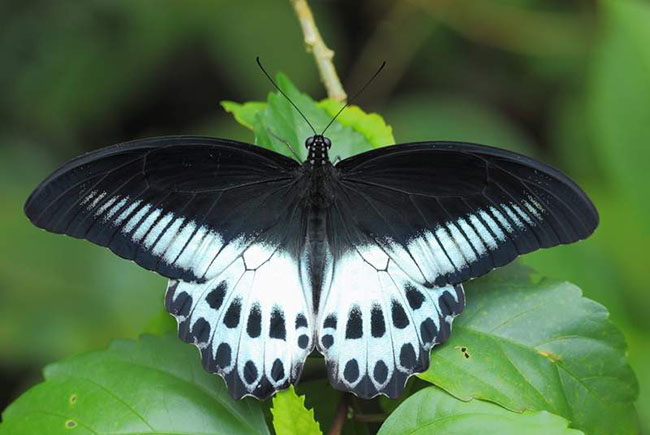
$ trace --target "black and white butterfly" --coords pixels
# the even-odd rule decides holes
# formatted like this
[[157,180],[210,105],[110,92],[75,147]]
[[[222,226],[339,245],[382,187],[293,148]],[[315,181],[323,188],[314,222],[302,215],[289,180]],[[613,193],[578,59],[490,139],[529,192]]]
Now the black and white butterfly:
[[330,140],[320,134],[307,139],[308,158],[302,163],[254,145],[205,137],[161,137],[119,144],[78,157],[54,172],[32,193],[25,206],[26,215],[37,227],[89,240],[170,279],[165,300],[167,310],[177,318],[180,338],[198,345],[205,369],[222,375],[234,399],[249,395],[264,399],[298,381],[305,359],[315,348],[324,355],[332,385],[366,398],[381,394],[397,398],[409,377],[428,368],[430,348],[448,339],[453,319],[465,308],[462,283],[512,261],[516,256],[541,248],[574,242],[590,235],[598,224],[598,213],[583,191],[559,171],[522,155],[480,145],[450,142],[427,142],[398,145],[369,151],[332,164],[328,155]]

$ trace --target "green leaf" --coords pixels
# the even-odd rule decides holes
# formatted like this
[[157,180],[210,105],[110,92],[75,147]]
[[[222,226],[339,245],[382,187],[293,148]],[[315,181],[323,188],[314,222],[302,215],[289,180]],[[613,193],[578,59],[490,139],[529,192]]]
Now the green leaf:
[[221,104],[225,111],[232,114],[237,122],[249,129],[253,131],[256,114],[261,111],[265,110],[267,104],[264,102],[247,102],[242,104],[230,101],[222,101]]
[[434,387],[430,387],[420,391],[406,400],[397,410],[390,415],[380,429],[379,434],[395,434],[399,433],[420,434],[440,433],[445,434],[461,434],[494,433],[504,435],[511,434],[544,435],[548,434],[577,435],[583,433],[577,430],[567,428],[569,422],[561,417],[544,411],[517,413],[502,408],[496,405],[478,400],[463,402]]
[[[256,102],[240,104],[227,101],[221,102],[224,109],[233,115],[240,124],[254,131],[256,144],[295,159],[289,145],[297,153],[300,160],[306,159],[305,139],[315,134],[306,122],[285,97],[276,92],[269,95],[266,103]],[[342,159],[376,147],[394,143],[391,127],[387,125],[378,114],[365,114],[359,107],[351,106],[327,129],[327,136],[333,142],[329,157],[333,159],[338,157]],[[277,74],[277,84],[300,109],[319,134],[330,121],[335,108],[334,103],[328,100],[318,103],[306,94],[300,92],[284,74]],[[336,110],[340,109],[340,103],[337,103]]]
[[279,392],[273,399],[273,406],[271,410],[273,415],[273,425],[277,435],[285,435],[298,434],[302,435],[321,434],[319,424],[315,421],[313,409],[306,409],[305,404],[305,396],[298,396],[295,391],[294,387],[290,386],[288,390]]
[[[392,127],[386,124],[383,118],[378,113],[366,113],[357,106],[352,106],[345,107],[345,110],[338,116],[337,121],[343,125],[352,127],[355,130],[363,134],[373,147],[380,147],[395,144],[395,140],[392,133]],[[325,109],[332,117],[336,115],[343,106],[341,102],[329,99],[326,99],[317,104],[318,106]]]
[[589,433],[630,433],[636,430],[636,417],[633,404],[639,393],[635,376],[625,358],[626,345],[622,335],[609,320],[607,311],[603,306],[582,297],[580,289],[569,283],[538,277],[525,267],[516,264],[499,270],[467,285],[467,308],[456,321],[449,342],[432,354],[431,368],[420,376],[464,401],[477,398],[494,402],[514,411],[543,410],[565,417],[576,427]]
[[74,356],[48,366],[44,369],[45,381],[28,390],[4,411],[2,429],[10,434],[65,433],[70,429],[85,433],[255,433],[268,433],[259,403],[251,398],[236,402],[229,397],[223,381],[217,376],[207,373],[201,366],[197,350],[193,346],[183,343],[174,336],[158,337],[144,335],[138,341],[114,340],[107,350],[97,351]]
[[600,155],[600,163],[607,172],[611,184],[630,201],[628,207],[639,207],[646,217],[650,217],[650,184],[647,177],[647,164],[650,159],[650,103],[650,24],[650,6],[646,2],[603,0],[602,7],[604,22],[604,36],[596,50],[592,67],[589,93],[591,97],[589,107],[592,135]]

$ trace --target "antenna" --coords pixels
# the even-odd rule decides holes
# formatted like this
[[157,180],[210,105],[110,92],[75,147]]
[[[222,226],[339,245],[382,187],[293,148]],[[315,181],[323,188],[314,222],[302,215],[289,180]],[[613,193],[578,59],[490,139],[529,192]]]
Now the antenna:
[[316,131],[312,125],[306,117],[297,106],[279,87],[274,81],[261,64],[259,55],[256,59],[258,65],[262,71],[266,76],[272,84],[291,104],[298,112],[307,123],[315,135],[317,135]]
[[336,119],[343,111],[347,107],[351,104],[353,100],[361,94],[369,85],[379,74],[386,65],[386,61],[383,61],[381,65],[372,77],[366,82],[364,86],[351,97],[347,102],[336,114],[325,128],[321,134],[324,135],[325,131],[329,128]]

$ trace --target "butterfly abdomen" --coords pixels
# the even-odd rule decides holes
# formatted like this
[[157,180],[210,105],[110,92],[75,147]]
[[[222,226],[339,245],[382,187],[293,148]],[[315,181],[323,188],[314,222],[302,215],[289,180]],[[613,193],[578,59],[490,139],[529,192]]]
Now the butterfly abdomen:
[[313,205],[308,212],[307,225],[307,243],[309,266],[311,273],[311,286],[314,291],[313,299],[314,301],[314,307],[318,307],[319,297],[323,279],[326,261],[326,257],[328,253],[326,215],[327,209],[317,205]]

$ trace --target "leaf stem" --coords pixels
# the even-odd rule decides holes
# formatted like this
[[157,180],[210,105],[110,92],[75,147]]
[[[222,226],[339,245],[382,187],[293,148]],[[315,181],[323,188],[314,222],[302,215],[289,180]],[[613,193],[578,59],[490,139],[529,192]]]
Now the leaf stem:
[[313,15],[309,6],[306,0],[290,0],[301,26],[307,50],[313,53],[322,80],[328,94],[328,97],[337,101],[343,102],[347,99],[347,95],[343,88],[332,61],[334,56],[334,52],[326,46],[315,23]]
[[348,393],[343,393],[343,394],[339,403],[337,409],[332,425],[327,435],[341,435],[343,427],[347,418],[350,404],[351,395]]

